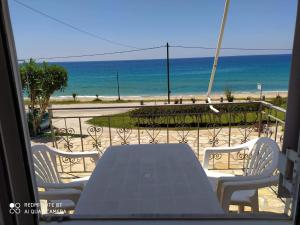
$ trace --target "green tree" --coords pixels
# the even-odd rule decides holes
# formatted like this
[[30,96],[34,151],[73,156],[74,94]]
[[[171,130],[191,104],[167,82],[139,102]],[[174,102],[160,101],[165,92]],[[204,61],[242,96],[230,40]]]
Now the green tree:
[[45,62],[41,64],[36,63],[32,58],[28,63],[23,63],[20,67],[20,72],[23,90],[27,92],[30,100],[29,109],[29,113],[32,118],[32,131],[35,136],[38,127],[48,107],[51,95],[56,91],[63,91],[67,84],[68,77],[67,72],[63,67],[57,65],[51,64],[51,65]]

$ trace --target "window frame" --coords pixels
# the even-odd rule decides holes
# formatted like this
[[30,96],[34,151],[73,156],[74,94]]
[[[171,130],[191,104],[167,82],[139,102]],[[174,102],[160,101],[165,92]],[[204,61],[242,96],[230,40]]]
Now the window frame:
[[6,194],[0,194],[0,206],[1,210],[0,219],[6,225],[16,224],[21,225],[38,224],[38,215],[21,213],[17,214],[9,214],[9,203],[24,202],[36,202],[37,200],[35,192],[36,188],[33,177],[32,159],[29,154],[30,148],[30,142],[26,120],[20,79],[18,73],[18,67],[16,54],[9,13],[8,4],[6,0],[1,0],[0,5],[0,94],[0,157],[0,190]]
[[[19,214],[10,215],[8,211],[8,204],[11,202],[37,202],[38,200],[30,150],[30,140],[25,115],[21,84],[18,71],[18,67],[16,53],[12,31],[7,0],[0,0],[0,74],[1,78],[0,87],[0,105],[5,106],[5,110],[1,106],[0,115],[0,190],[5,190],[6,195],[0,195],[0,222],[9,225],[15,224],[20,225],[39,224],[39,216],[35,214]],[[300,54],[296,54],[300,51],[300,4],[298,4],[292,63],[289,91],[289,97],[287,114],[287,118],[291,118],[287,122],[287,128],[284,140],[284,149],[292,146],[290,142],[294,143],[294,139],[290,140],[287,136],[291,134],[295,135],[295,129],[300,129],[300,118],[295,122],[292,116],[300,113],[300,105],[292,105],[296,101],[300,102],[300,89],[295,87],[296,79],[299,88],[300,82],[296,75],[300,73]],[[230,215],[226,218],[190,218],[193,220],[197,219],[210,220],[246,220],[250,218],[246,217],[230,217]],[[299,221],[299,214],[296,214],[295,221]],[[74,219],[82,220],[84,218],[77,218],[74,215]],[[300,196],[298,196],[297,202],[299,202]],[[185,220],[191,220],[188,218],[182,218]],[[128,221],[134,218],[127,218]],[[299,137],[297,133],[297,142]],[[251,218],[255,220],[260,218]]]

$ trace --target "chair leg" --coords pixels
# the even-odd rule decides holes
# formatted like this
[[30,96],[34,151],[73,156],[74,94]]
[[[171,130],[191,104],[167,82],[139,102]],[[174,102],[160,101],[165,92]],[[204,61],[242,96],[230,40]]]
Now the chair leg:
[[257,190],[255,194],[252,198],[251,196],[251,206],[252,212],[259,212],[259,205],[258,196],[258,192]]
[[252,212],[259,212],[259,204],[257,199],[255,203],[254,201],[252,205],[251,204]]
[[243,213],[244,211],[244,206],[242,205],[238,205],[238,211],[239,213]]

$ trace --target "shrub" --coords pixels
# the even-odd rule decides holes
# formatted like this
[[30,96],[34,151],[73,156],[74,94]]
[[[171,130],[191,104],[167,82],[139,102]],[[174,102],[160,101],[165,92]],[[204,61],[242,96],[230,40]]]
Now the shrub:
[[232,91],[231,90],[227,88],[228,89],[225,89],[224,93],[228,102],[233,102],[234,100],[234,96],[232,95]]
[[196,99],[195,98],[191,98],[192,103],[195,104],[196,103]]
[[[179,106],[154,106],[143,108],[141,108],[130,111],[129,116],[133,118],[136,117],[141,117],[139,118],[146,117],[157,117],[182,114],[180,115],[188,115],[199,114],[212,113],[208,105],[199,105],[187,106],[183,105],[181,106],[177,105]],[[219,113],[235,112],[239,113],[240,112],[258,112],[260,104],[258,103],[251,103],[247,104],[237,104],[230,106],[232,105],[222,105],[214,106],[221,112]]]
[[284,104],[285,102],[284,98],[283,98],[279,95],[278,94],[275,98],[275,99],[272,100],[272,104],[278,106],[280,106]]
[[99,99],[99,95],[97,94],[96,94],[96,99],[93,100],[93,102],[101,102],[103,100]]
[[73,100],[76,101],[77,93],[72,93]]
[[229,119],[228,112],[231,112],[231,119],[232,125],[237,124],[244,119],[244,115],[247,115],[247,121],[244,122],[250,124],[257,119],[260,103],[250,103],[248,104],[220,105],[217,105],[216,107],[222,115],[219,120],[213,117],[212,112],[208,105],[193,105],[185,106],[187,105],[169,106],[157,106],[145,107],[133,110],[128,113],[128,116],[140,126],[145,127],[149,126],[168,127],[175,127],[184,122],[186,124],[190,124],[191,127],[195,127],[199,121],[201,127],[205,127],[209,124],[213,123],[219,125],[228,125]]

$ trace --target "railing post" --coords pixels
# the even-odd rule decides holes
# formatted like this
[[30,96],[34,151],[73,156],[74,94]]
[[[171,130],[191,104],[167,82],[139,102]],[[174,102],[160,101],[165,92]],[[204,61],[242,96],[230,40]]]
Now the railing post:
[[245,112],[244,115],[244,124],[245,122],[244,131],[244,143],[247,142],[247,112]]
[[[275,143],[277,139],[278,125],[278,121],[276,118],[275,127],[275,138],[274,136]],[[275,116],[277,119],[277,111],[275,111]]]
[[[228,134],[229,138],[228,136],[228,143],[229,141],[228,145],[230,148],[231,144],[231,120],[232,118],[231,111],[229,108],[228,112],[229,110],[229,136]],[[230,169],[230,153],[228,153],[228,169]]]
[[50,104],[48,110],[49,118],[50,126],[52,141],[52,146],[56,148],[57,148],[57,145],[55,136],[52,123],[53,113],[52,108],[51,110],[51,106]]
[[112,142],[111,129],[111,118],[112,117],[108,116],[108,120],[109,130],[109,134],[110,146],[112,146]]
[[[84,148],[82,136],[82,130],[81,119],[79,116],[78,120],[79,118],[79,123],[80,135],[81,141],[82,153],[84,150]],[[83,160],[84,172],[86,172],[86,168],[85,159],[83,156]]]
[[167,142],[169,145],[169,116],[167,116]]
[[261,137],[261,133],[262,123],[262,112],[263,106],[262,102],[260,102],[259,109],[259,117],[258,132],[258,137]]
[[200,130],[199,125],[200,127],[199,120],[199,116],[201,115],[198,115],[197,118],[197,155],[199,160],[199,156],[200,152],[199,154],[200,149],[200,145],[199,147],[200,144],[199,141],[200,143]]
[[82,151],[84,151],[84,148],[82,136],[82,128],[81,121],[81,117],[77,118],[79,119],[79,123],[80,135],[81,141]]
[[140,119],[138,116],[138,144],[140,144]]
[[232,117],[230,109],[229,112],[229,128],[228,143],[229,148],[231,145],[231,121]]

